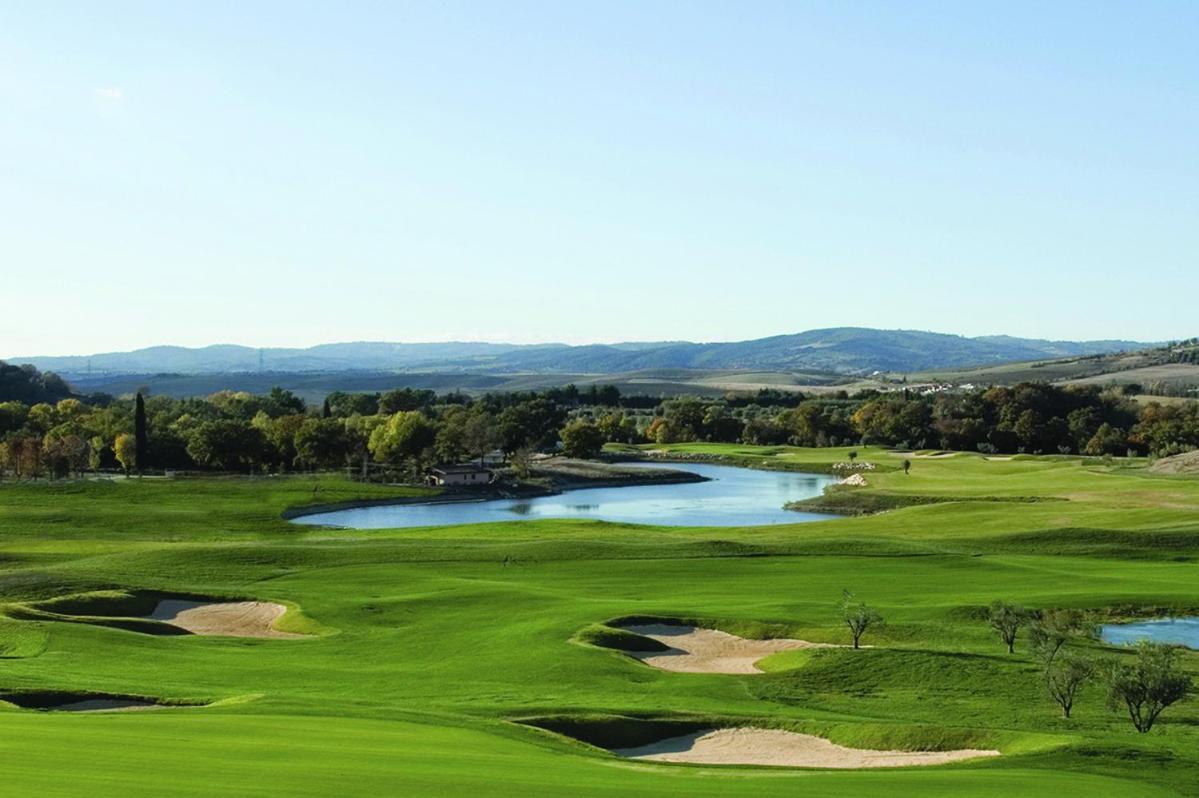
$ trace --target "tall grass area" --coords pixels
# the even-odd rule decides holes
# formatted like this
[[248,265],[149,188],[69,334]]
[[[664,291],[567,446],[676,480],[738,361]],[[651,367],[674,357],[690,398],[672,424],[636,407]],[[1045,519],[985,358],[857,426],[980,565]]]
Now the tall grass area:
[[[1168,709],[1150,734],[1137,734],[1125,716],[1106,710],[1099,686],[1084,687],[1071,720],[1061,719],[1022,636],[1011,656],[979,615],[997,597],[1035,608],[1085,607],[1120,617],[1199,609],[1199,479],[1150,475],[1142,462],[1032,456],[993,461],[972,453],[932,458],[859,447],[857,460],[877,463],[856,493],[892,510],[819,522],[756,528],[681,528],[553,520],[369,532],[294,526],[280,516],[295,506],[412,495],[408,490],[355,484],[340,478],[154,480],[0,486],[0,692],[43,690],[139,695],[210,706],[102,714],[40,712],[0,704],[6,795],[395,795],[748,796],[1063,796],[1199,795],[1199,695]],[[873,771],[816,771],[630,763],[584,743],[518,721],[553,717],[562,729],[591,718],[618,730],[629,721],[754,724],[820,734],[842,744],[880,748],[995,747],[1003,756],[953,765]],[[843,587],[879,610],[888,622],[863,640],[874,649],[788,652],[770,657],[758,676],[683,674],[657,671],[617,650],[631,643],[602,624],[628,615],[705,620],[725,630],[848,643],[836,609]],[[313,634],[305,639],[271,640],[152,635],[125,628],[40,617],[37,612],[97,611],[86,597],[46,605],[39,602],[98,591],[254,598],[289,605],[282,627]],[[681,456],[702,451],[746,465],[822,470],[848,458],[848,450],[682,445],[667,448]],[[1092,640],[1069,645],[1092,655],[1128,656]],[[1186,667],[1199,670],[1199,654],[1185,654]]]

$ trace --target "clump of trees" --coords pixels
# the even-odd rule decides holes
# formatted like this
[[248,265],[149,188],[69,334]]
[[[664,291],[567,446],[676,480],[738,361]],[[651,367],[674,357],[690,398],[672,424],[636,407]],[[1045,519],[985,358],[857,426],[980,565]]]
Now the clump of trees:
[[1069,719],[1080,691],[1089,683],[1099,681],[1106,691],[1107,704],[1110,709],[1127,713],[1135,729],[1143,734],[1150,730],[1163,710],[1186,697],[1193,683],[1192,677],[1183,670],[1176,646],[1144,640],[1136,644],[1132,657],[1094,659],[1080,652],[1066,649],[1070,641],[1094,637],[1098,627],[1092,614],[1076,609],[1052,609],[1030,611],[1010,602],[996,600],[989,608],[987,618],[991,627],[997,630],[1011,654],[1020,627],[1028,626],[1032,652],[1041,665],[1046,692],[1061,710],[1063,718]]

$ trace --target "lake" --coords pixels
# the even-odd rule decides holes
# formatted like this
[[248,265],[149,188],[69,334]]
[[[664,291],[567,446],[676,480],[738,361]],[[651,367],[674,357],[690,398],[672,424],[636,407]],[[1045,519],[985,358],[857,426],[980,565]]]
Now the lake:
[[562,494],[529,498],[422,504],[381,505],[311,514],[292,519],[295,523],[363,529],[401,528],[466,524],[531,519],[585,519],[674,526],[752,526],[826,520],[836,516],[783,510],[785,503],[818,496],[838,479],[826,475],[750,469],[702,463],[654,464],[644,467],[667,468],[699,474],[710,481],[693,483],[591,488],[567,491]]
[[1123,645],[1130,644],[1142,639],[1148,639],[1156,642],[1178,644],[1194,649],[1199,649],[1199,617],[1184,617],[1105,625],[1101,627],[1101,639],[1106,643],[1114,645]]

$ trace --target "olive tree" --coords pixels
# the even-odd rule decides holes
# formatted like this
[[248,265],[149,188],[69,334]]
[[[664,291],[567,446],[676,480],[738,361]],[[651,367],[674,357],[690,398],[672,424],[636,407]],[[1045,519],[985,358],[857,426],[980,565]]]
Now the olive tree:
[[1029,614],[1022,606],[997,599],[990,605],[988,613],[988,622],[993,629],[998,632],[1009,653],[1014,652],[1014,645],[1020,628],[1029,619]]
[[1141,733],[1149,732],[1157,718],[1165,708],[1183,699],[1191,687],[1192,677],[1183,672],[1178,662],[1178,650],[1172,646],[1143,640],[1135,646],[1135,657],[1132,662],[1112,660],[1105,664],[1103,674],[1108,690],[1107,700],[1109,708],[1115,711],[1125,707],[1136,730]]
[[1038,612],[1033,616],[1029,625],[1029,642],[1034,652],[1048,667],[1068,640],[1072,638],[1093,635],[1096,626],[1088,613],[1075,609],[1050,609]]
[[1070,718],[1076,695],[1081,686],[1093,677],[1095,670],[1094,663],[1088,659],[1070,653],[1066,653],[1054,658],[1046,664],[1044,676],[1047,690],[1050,696],[1060,706],[1064,718]]
[[850,630],[854,649],[860,648],[860,639],[870,626],[880,626],[885,624],[883,617],[876,611],[869,607],[865,603],[857,602],[853,594],[848,590],[843,590],[840,606],[842,620]]

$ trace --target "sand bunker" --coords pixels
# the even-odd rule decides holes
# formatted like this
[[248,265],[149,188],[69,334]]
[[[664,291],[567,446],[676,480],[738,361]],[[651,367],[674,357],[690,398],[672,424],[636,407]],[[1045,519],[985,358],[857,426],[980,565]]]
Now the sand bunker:
[[726,728],[708,730],[671,738],[635,748],[615,749],[614,753],[627,758],[666,762],[726,765],[752,765],[852,769],[933,765],[982,757],[998,756],[1000,751],[968,749],[931,752],[884,751],[848,748],[816,736],[779,730],[752,728]]
[[654,667],[672,672],[691,673],[756,674],[763,673],[754,663],[771,654],[794,649],[841,647],[833,644],[814,643],[795,639],[750,640],[717,630],[670,624],[621,625],[624,630],[658,641],[669,646],[671,650],[663,652],[627,652],[632,656]]
[[180,600],[162,600],[149,618],[179,627],[197,635],[263,638],[300,638],[304,635],[276,630],[272,624],[286,612],[286,607],[277,603],[253,601],[212,603]]

